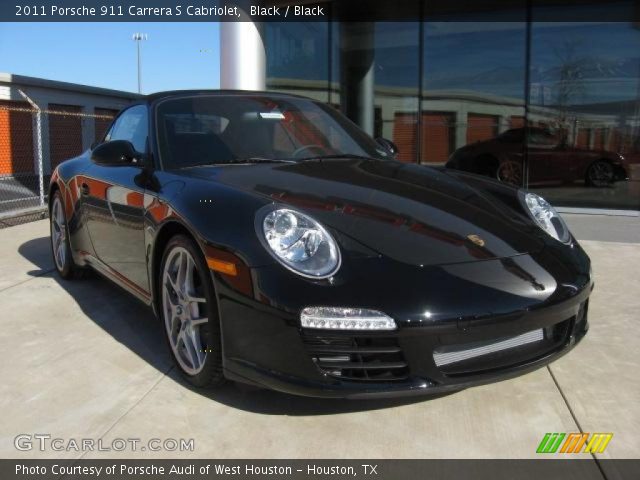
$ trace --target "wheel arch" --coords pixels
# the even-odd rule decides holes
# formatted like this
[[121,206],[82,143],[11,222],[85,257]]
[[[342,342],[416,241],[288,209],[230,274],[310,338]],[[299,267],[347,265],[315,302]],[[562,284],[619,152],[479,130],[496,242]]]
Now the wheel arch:
[[[159,289],[158,274],[165,249],[170,239],[177,235],[182,234],[193,240],[199,249],[206,262],[206,255],[201,242],[198,237],[188,226],[176,219],[171,219],[162,224],[156,234],[153,242],[151,246],[150,259],[150,282],[152,298],[152,306],[154,313],[158,316],[158,309]],[[213,289],[217,302],[217,289],[212,275],[210,275]]]
[[[50,218],[52,213],[53,203],[56,192],[59,192],[61,198],[65,220],[69,226],[73,220],[74,213],[76,206],[68,203],[72,201],[69,194],[69,185],[67,185],[63,179],[58,176],[53,180],[52,180],[48,190],[47,207],[47,212]],[[70,246],[74,260],[79,265],[84,265],[83,260],[76,255],[75,244],[75,236],[70,233],[69,238]],[[70,209],[72,213],[69,213]]]
[[47,203],[48,211],[49,215],[51,214],[51,210],[53,205],[53,198],[55,194],[56,191],[61,191],[60,185],[55,181],[53,182],[52,182],[49,188]]
[[612,166],[614,161],[609,158],[605,157],[596,157],[588,163],[588,165],[589,167],[595,163],[598,162],[606,162],[611,164]]
[[484,152],[474,157],[471,163],[473,165],[474,173],[491,177],[493,177],[495,172],[498,168],[500,164],[500,159],[495,155],[491,153]]
[[585,172],[589,170],[595,163],[600,162],[605,162],[613,166],[614,166],[614,161],[613,161],[609,158],[600,156],[595,158],[588,163]]
[[[217,315],[217,319],[219,323],[219,335],[222,361],[221,368],[224,373],[225,355],[225,343],[222,323],[223,321],[220,305],[215,277],[207,267],[207,257],[203,243],[203,239],[199,236],[188,226],[178,219],[174,218],[166,221],[160,225],[151,247],[150,257],[151,273],[150,285],[152,297],[151,304],[154,313],[161,322],[162,318],[160,313],[162,298],[160,291],[160,279],[162,259],[167,246],[173,237],[178,235],[182,235],[192,240],[204,259],[205,267],[205,274],[209,277],[215,304],[213,308]],[[162,328],[166,329],[163,323]]]

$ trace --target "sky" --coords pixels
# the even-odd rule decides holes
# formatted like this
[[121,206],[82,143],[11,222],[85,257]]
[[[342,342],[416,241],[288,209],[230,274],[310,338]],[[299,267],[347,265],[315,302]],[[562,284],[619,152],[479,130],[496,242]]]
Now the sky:
[[0,72],[43,78],[133,92],[137,91],[137,71],[136,46],[131,37],[134,32],[148,33],[148,39],[141,44],[142,70],[142,93],[151,93],[164,90],[187,88],[219,88],[219,23],[38,23],[0,23]]
[[[147,33],[148,39],[142,42],[142,93],[184,88],[219,88],[219,23],[109,23],[0,23],[0,72],[31,76],[128,91],[137,91],[136,43],[130,38],[134,32]],[[429,22],[425,28],[425,86],[434,89],[469,89],[519,98],[524,95],[525,23],[509,23]],[[638,51],[640,31],[625,24],[539,24],[534,24],[532,42],[532,82],[554,84],[557,80],[557,49],[566,40],[581,41],[580,55],[590,58],[590,68],[584,71],[595,81],[593,93],[585,89],[584,102],[624,100],[637,97],[637,74],[640,63]],[[327,49],[328,27],[324,24],[270,24],[272,37],[281,29],[285,35],[271,44],[268,74],[274,76],[320,79],[328,75]],[[376,82],[382,85],[415,86],[418,81],[418,30],[416,22],[399,34],[397,24],[379,24],[376,30]],[[600,87],[602,80],[607,82],[608,88]]]

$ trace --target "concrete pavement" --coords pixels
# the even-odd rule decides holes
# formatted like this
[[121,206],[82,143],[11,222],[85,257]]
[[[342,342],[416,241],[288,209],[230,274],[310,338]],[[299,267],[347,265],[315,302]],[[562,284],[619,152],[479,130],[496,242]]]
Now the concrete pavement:
[[106,445],[116,438],[194,438],[195,450],[179,456],[227,458],[534,458],[536,447],[546,432],[614,432],[613,438],[602,458],[640,458],[640,384],[637,373],[640,362],[640,279],[635,271],[640,263],[640,244],[583,241],[594,263],[596,286],[590,305],[591,332],[575,350],[550,366],[521,377],[429,400],[350,401],[301,398],[273,392],[226,386],[221,391],[205,392],[188,388],[172,368],[160,326],[150,311],[127,294],[94,274],[80,281],[64,282],[55,274],[49,251],[47,220],[0,230],[0,348],[5,358],[0,364],[0,404],[4,427],[0,433],[0,456],[6,458],[50,458],[176,457],[176,452],[92,452],[18,451],[13,447],[16,434],[50,433],[53,437],[102,439]]

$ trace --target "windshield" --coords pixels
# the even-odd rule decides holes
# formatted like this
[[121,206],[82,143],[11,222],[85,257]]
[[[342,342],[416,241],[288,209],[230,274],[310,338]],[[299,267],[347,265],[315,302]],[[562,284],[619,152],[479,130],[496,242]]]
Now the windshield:
[[329,106],[306,99],[280,96],[250,95],[201,95],[164,100],[158,105],[156,111],[157,133],[161,160],[165,170],[203,165],[266,161],[301,161],[307,159],[345,155],[387,159],[391,156],[370,137],[339,113]]

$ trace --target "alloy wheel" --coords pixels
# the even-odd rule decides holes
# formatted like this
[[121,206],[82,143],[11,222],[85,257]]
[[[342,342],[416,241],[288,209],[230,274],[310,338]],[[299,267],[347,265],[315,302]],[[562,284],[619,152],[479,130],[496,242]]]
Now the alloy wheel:
[[507,161],[501,163],[498,167],[496,174],[497,180],[513,185],[520,186],[522,183],[522,169],[520,165],[516,162],[512,161]]
[[613,170],[611,166],[608,162],[602,161],[596,161],[589,169],[589,179],[592,185],[599,186],[606,186],[612,183],[613,179]]
[[64,211],[62,203],[59,197],[55,197],[51,214],[51,238],[55,263],[59,271],[63,271],[65,267],[66,257],[66,223]]
[[203,369],[207,355],[206,333],[204,330],[208,324],[207,303],[194,258],[187,249],[177,246],[170,251],[166,259],[162,276],[162,299],[165,324],[170,345],[175,357],[183,371],[189,375],[196,375]]

